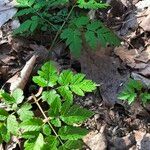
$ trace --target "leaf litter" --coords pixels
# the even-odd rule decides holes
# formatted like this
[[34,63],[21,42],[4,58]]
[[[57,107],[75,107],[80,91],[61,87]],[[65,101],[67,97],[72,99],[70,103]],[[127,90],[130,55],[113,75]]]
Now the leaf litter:
[[[150,47],[149,34],[150,30],[149,26],[150,16],[150,5],[149,0],[133,1],[135,5],[131,5],[127,0],[121,0],[121,3],[116,1],[115,0],[113,5],[112,3],[113,9],[105,14],[107,17],[99,16],[105,19],[103,20],[110,27],[116,30],[116,32],[123,40],[123,46],[114,49],[114,55],[109,56],[113,51],[110,52],[106,51],[107,55],[103,55],[96,53],[101,56],[97,58],[102,58],[102,62],[104,60],[110,61],[110,58],[117,60],[117,66],[114,70],[113,66],[114,60],[109,63],[106,62],[106,66],[104,69],[104,65],[99,66],[93,69],[103,69],[104,74],[108,72],[108,66],[110,65],[113,69],[109,72],[110,76],[114,76],[113,72],[120,69],[122,74],[124,70],[127,77],[122,80],[120,75],[115,75],[115,80],[120,80],[121,82],[116,81],[114,85],[118,88],[122,84],[127,80],[128,76],[128,66],[131,73],[131,76],[136,79],[140,79],[148,88],[150,81]],[[101,93],[102,97],[101,99],[99,93],[95,96],[87,95],[85,99],[77,98],[76,102],[83,106],[95,111],[96,115],[92,118],[87,121],[84,125],[88,128],[92,130],[92,135],[87,135],[88,141],[87,146],[89,142],[93,144],[89,146],[93,150],[99,150],[99,148],[93,148],[97,141],[97,146],[101,142],[105,145],[102,149],[121,149],[123,148],[119,146],[121,142],[125,149],[136,149],[140,148],[144,150],[150,145],[150,137],[148,133],[150,130],[149,125],[149,121],[140,118],[139,115],[141,113],[149,119],[149,116],[142,112],[145,111],[142,109],[135,115],[134,109],[129,108],[124,104],[118,104],[118,103],[108,106],[103,103],[103,100],[108,98],[107,95],[109,94],[111,95],[112,90],[107,93],[107,89],[103,89],[105,94]],[[33,42],[30,42],[30,40],[14,39],[9,36],[14,28],[19,26],[19,21],[7,21],[12,18],[11,15],[5,21],[2,25],[0,32],[0,39],[1,37],[0,46],[0,83],[2,85],[13,76],[17,73],[19,74],[21,70],[26,63],[35,53],[39,53],[39,58],[36,64],[39,61],[39,65],[41,65],[45,59],[40,52],[44,49],[45,53],[45,56],[47,56],[47,46],[38,45]],[[57,60],[61,68],[71,68],[72,64],[76,61],[80,64],[80,60],[76,60],[70,57],[70,54],[66,54],[66,51],[64,52],[65,47],[60,44],[57,49],[57,53],[53,53],[53,59]],[[115,11],[117,10],[115,6],[116,2],[120,9],[121,7],[120,11]],[[101,82],[106,80],[105,76],[102,76]],[[77,70],[78,66],[77,65],[71,69]],[[118,63],[118,59],[115,58],[118,57],[122,61]],[[106,130],[100,130],[104,125]],[[27,79],[27,87],[29,83],[30,83]],[[108,88],[112,86],[112,82],[108,87]],[[15,14],[14,10],[10,13]],[[144,141],[146,141],[146,146],[145,148]],[[100,141],[96,140],[99,138],[102,140]],[[135,109],[138,106],[133,106]],[[81,65],[81,71],[82,69],[82,63]],[[131,7],[134,6],[134,9]],[[99,14],[101,13],[95,12]],[[108,21],[111,20],[112,22]],[[43,59],[42,61],[39,60]],[[48,59],[50,58],[46,57]]]

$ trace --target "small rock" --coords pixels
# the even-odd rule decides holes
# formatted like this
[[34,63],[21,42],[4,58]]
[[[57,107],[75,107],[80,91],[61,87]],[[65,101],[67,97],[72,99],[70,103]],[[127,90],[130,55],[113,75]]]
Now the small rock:
[[107,142],[106,137],[104,133],[105,132],[92,132],[94,131],[91,132],[87,135],[85,136],[83,140],[88,147],[92,150],[106,150],[107,148]]

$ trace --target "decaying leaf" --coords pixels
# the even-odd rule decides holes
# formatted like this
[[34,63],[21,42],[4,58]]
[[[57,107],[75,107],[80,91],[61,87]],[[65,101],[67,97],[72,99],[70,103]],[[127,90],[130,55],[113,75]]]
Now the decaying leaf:
[[140,55],[135,58],[135,60],[140,61],[145,63],[149,63],[148,62],[150,59],[150,46],[149,46],[143,51],[142,51]]
[[120,59],[124,62],[129,66],[134,68],[135,64],[136,66],[135,62],[135,58],[139,55],[137,50],[134,49],[130,50],[125,49],[125,48],[120,46],[120,47],[115,48],[115,50],[114,51],[116,55],[120,57]]
[[[12,78],[7,81],[7,83],[11,83],[10,88],[11,93],[13,91],[17,88],[19,88],[23,90],[25,86],[28,81],[28,79],[32,71],[35,64],[36,59],[36,55],[33,55],[31,58],[26,64],[22,70],[21,69],[20,75],[17,75],[17,74],[12,77]],[[16,80],[13,80],[14,79]]]
[[150,64],[148,65],[147,66],[147,67],[138,72],[141,74],[148,77],[149,75],[150,77]]

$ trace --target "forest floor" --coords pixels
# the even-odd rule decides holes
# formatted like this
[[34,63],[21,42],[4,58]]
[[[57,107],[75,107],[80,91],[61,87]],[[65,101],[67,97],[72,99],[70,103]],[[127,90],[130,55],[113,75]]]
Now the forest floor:
[[[84,149],[101,150],[150,150],[150,105],[147,105],[146,109],[142,108],[139,101],[130,106],[125,102],[117,101],[117,96],[130,77],[136,80],[140,80],[148,90],[150,87],[150,11],[150,0],[134,0],[130,2],[126,0],[121,0],[112,2],[112,7],[111,12],[107,12],[96,11],[96,16],[100,19],[109,27],[115,31],[122,40],[122,45],[116,48],[102,48],[98,51],[90,53],[91,58],[85,54],[78,59],[72,58],[65,44],[61,43],[54,48],[51,58],[59,64],[61,70],[70,68],[76,72],[82,72],[86,73],[87,77],[101,85],[97,92],[93,94],[87,94],[84,98],[76,97],[75,102],[86,108],[94,111],[96,114],[83,125],[90,130],[90,133],[83,139],[88,148]],[[13,20],[10,20],[1,26],[0,33],[0,87],[8,91],[9,91],[12,83],[16,80],[17,76],[27,61],[36,53],[38,53],[37,66],[39,66],[49,59],[47,56],[47,50],[49,41],[52,37],[48,35],[38,35],[26,38],[20,37],[12,37],[11,32],[17,23]],[[30,79],[28,79],[24,91],[28,96],[31,92],[31,88],[33,84]],[[29,78],[36,74],[37,69],[34,69]]]

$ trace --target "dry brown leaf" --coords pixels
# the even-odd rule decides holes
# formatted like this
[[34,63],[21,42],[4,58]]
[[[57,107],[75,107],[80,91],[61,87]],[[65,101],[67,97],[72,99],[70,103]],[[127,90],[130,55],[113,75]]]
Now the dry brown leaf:
[[143,51],[140,55],[135,58],[135,60],[136,60],[146,63],[149,61],[150,61],[150,47],[149,45],[146,49],[146,50]]
[[138,55],[139,57],[138,51],[134,49],[130,50],[125,49],[125,48],[120,46],[120,47],[115,48],[114,52],[115,52],[116,55],[120,57],[120,59],[124,62],[129,66],[133,68],[136,66],[135,59]]
[[150,7],[149,7],[146,12],[145,11],[142,15],[146,17],[143,17],[141,22],[140,25],[143,29],[145,31],[150,31]]
[[147,77],[149,77],[150,75],[150,63],[148,66],[140,71],[138,72],[141,74]]
[[147,67],[147,64],[143,63],[136,63],[134,67],[134,69],[143,69]]

